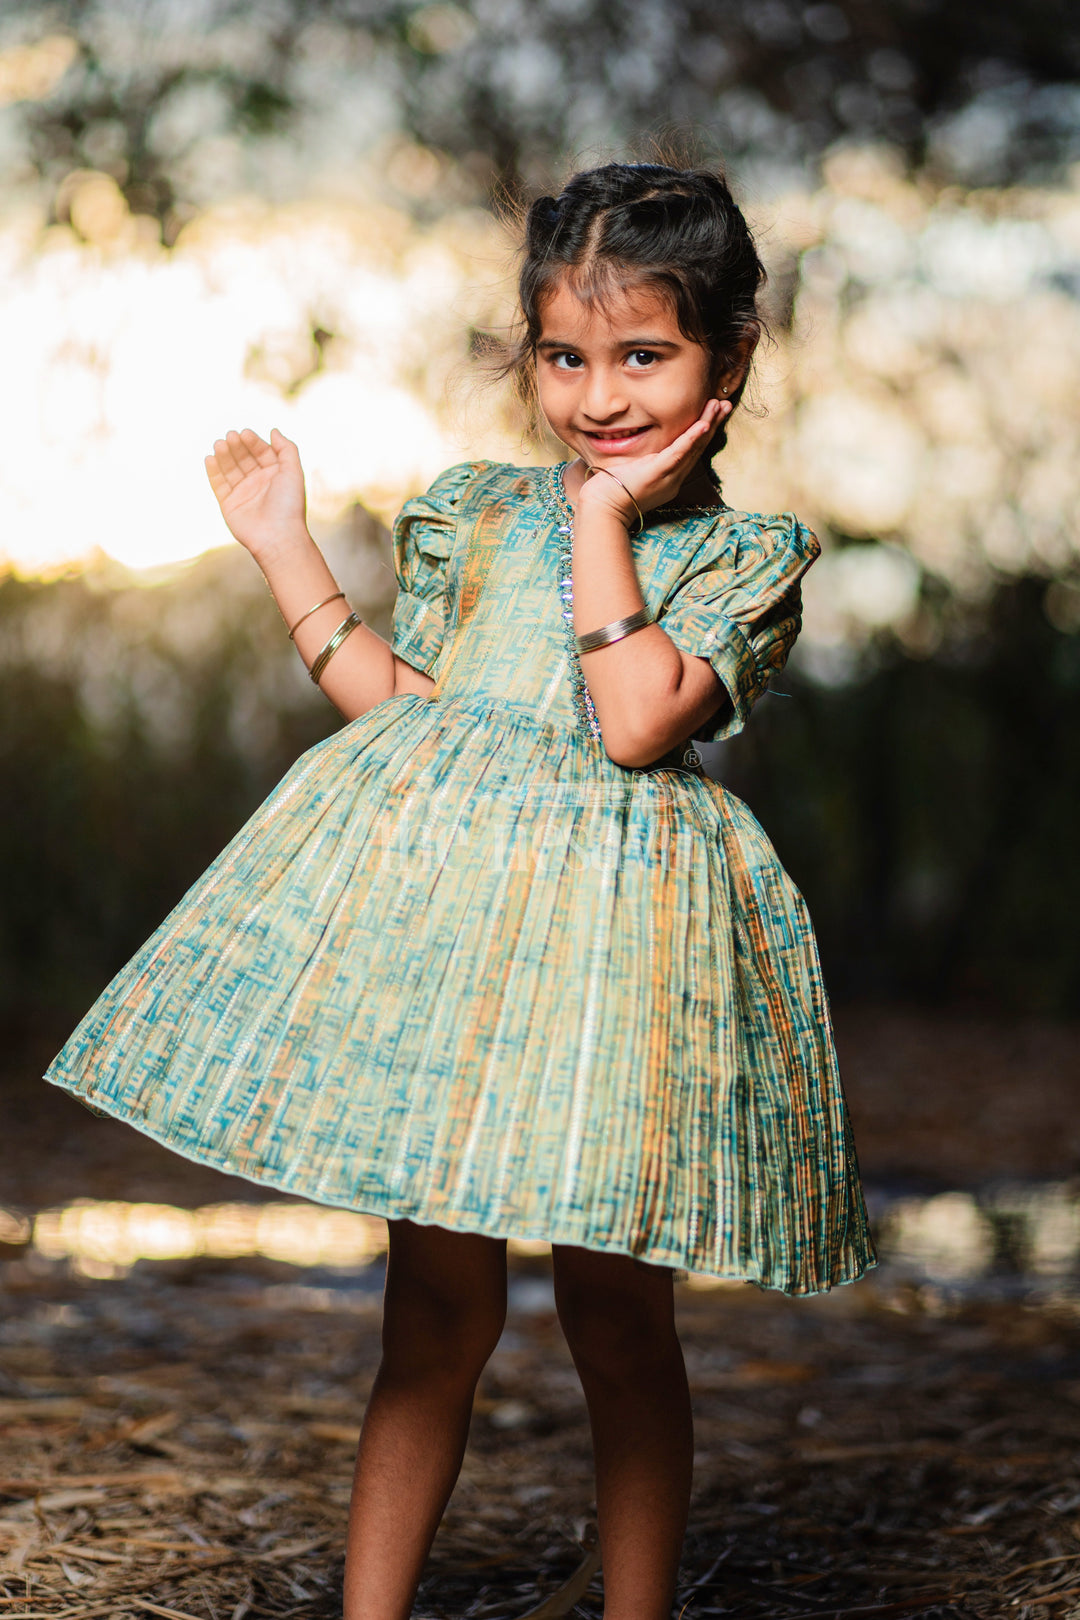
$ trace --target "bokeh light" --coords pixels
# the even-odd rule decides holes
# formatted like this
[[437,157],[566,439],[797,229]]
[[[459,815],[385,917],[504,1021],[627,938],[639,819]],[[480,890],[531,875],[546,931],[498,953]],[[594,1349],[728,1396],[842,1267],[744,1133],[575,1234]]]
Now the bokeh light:
[[8,561],[23,571],[43,570],[100,551],[134,568],[144,568],[192,556],[229,540],[205,480],[202,458],[227,427],[279,427],[302,446],[314,518],[332,519],[356,499],[385,516],[450,462],[464,457],[465,418],[473,452],[506,458],[520,452],[520,442],[500,419],[501,396],[494,394],[476,410],[452,388],[471,325],[499,319],[500,267],[508,248],[489,215],[451,216],[425,231],[385,207],[324,201],[274,207],[249,199],[210,211],[188,225],[172,250],[161,247],[155,221],[131,216],[115,180],[87,171],[68,177],[61,199],[71,223],[48,226],[31,212],[7,221],[0,230],[0,341],[7,361],[0,421],[6,452],[0,482],[0,532]]
[[[447,464],[467,456],[536,460],[504,392],[479,382],[467,359],[471,333],[504,329],[512,310],[512,241],[489,212],[453,208],[426,225],[381,201],[321,198],[278,205],[248,197],[204,210],[165,249],[154,220],[131,214],[116,182],[103,172],[74,171],[61,187],[58,225],[27,206],[0,224],[0,336],[8,366],[0,418],[7,453],[0,479],[0,532],[7,561],[24,572],[45,570],[100,552],[138,569],[187,558],[228,540],[204,481],[202,457],[226,426],[280,427],[302,446],[314,520],[333,521],[356,500],[384,518]],[[1080,303],[1080,188],[961,191],[909,175],[888,148],[835,151],[818,186],[761,202],[754,213],[772,278],[774,343],[759,354],[756,394],[767,414],[742,413],[721,469],[734,505],[793,509],[821,533],[828,555],[808,582],[806,638],[826,648],[913,623],[924,574],[976,598],[1000,578],[1033,570],[1059,576],[1077,564],[1077,532],[1068,517],[1080,496]],[[423,149],[401,147],[395,161],[423,167]]]
[[[213,1204],[191,1207],[82,1198],[41,1212],[32,1220],[0,1206],[0,1243],[31,1249],[48,1261],[68,1261],[86,1275],[115,1275],[142,1261],[256,1258],[347,1273],[361,1269],[385,1254],[388,1228],[381,1218],[296,1200]],[[1074,1185],[1066,1182],[988,1186],[980,1194],[958,1191],[880,1199],[874,1213],[883,1259],[900,1270],[938,1281],[962,1284],[990,1276],[1002,1264],[1000,1231],[1008,1229],[1013,1264],[1021,1264],[1028,1275],[1049,1280],[1071,1277],[1080,1256],[1080,1198]],[[549,1253],[547,1242],[514,1239],[510,1243],[511,1254],[525,1256]],[[696,1286],[718,1286],[717,1278],[693,1277]]]

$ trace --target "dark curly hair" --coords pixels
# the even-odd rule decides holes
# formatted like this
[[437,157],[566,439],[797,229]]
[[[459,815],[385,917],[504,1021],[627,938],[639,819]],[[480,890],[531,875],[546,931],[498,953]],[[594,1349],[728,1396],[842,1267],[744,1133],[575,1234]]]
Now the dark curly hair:
[[[703,169],[679,169],[651,163],[612,163],[575,174],[558,197],[542,196],[527,209],[519,277],[520,324],[504,366],[532,411],[536,411],[535,361],[545,299],[560,280],[587,302],[633,286],[659,290],[669,301],[683,336],[702,344],[714,358],[719,375],[734,365],[765,328],[756,300],[766,276],[748,227],[722,175]],[[722,426],[707,452],[714,455],[726,442]],[[745,385],[745,374],[730,399],[737,406]]]

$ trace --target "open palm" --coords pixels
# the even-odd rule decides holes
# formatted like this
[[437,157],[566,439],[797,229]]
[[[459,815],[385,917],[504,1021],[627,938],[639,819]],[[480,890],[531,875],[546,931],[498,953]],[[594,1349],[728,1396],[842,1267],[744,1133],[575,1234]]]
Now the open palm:
[[204,458],[208,477],[228,527],[237,540],[254,553],[295,537],[305,527],[305,493],[303,473],[296,445],[274,428],[268,442],[250,428],[239,431],[232,430],[215,442],[213,454]]

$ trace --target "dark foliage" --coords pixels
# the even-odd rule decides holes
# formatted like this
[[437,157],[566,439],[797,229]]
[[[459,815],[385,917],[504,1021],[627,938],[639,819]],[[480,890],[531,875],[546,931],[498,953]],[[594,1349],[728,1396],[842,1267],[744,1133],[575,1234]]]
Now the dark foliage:
[[[266,692],[267,664],[279,650],[280,623],[268,596],[245,606],[242,625],[200,655],[184,656],[154,643],[152,629],[132,640],[114,619],[125,592],[101,592],[78,577],[47,583],[6,580],[0,588],[0,619],[7,627],[51,605],[92,660],[112,672],[113,688],[107,720],[92,710],[78,660],[51,672],[29,647],[24,657],[10,649],[0,675],[0,774],[5,812],[0,821],[0,860],[5,876],[4,904],[0,910],[0,1013],[10,1034],[80,1014],[141,940],[147,937],[305,747],[332,731],[337,717],[325,702],[274,702]],[[155,724],[145,701],[147,687],[159,684],[163,670],[171,688],[174,724]],[[260,685],[264,693],[258,746],[242,736],[245,703]],[[213,559],[203,576],[218,572]]]
[[1044,612],[1045,581],[1025,577],[1002,587],[977,616],[943,604],[950,625],[936,654],[922,660],[882,644],[874,671],[847,686],[822,688],[790,668],[776,684],[792,696],[766,698],[725,763],[725,777],[759,815],[811,905],[832,987],[842,996],[891,995],[1054,1013],[1074,1011],[1080,1001],[1080,953],[1072,920],[1080,907],[1080,866],[1075,857],[1076,804],[1080,798],[1080,637],[1052,628]]

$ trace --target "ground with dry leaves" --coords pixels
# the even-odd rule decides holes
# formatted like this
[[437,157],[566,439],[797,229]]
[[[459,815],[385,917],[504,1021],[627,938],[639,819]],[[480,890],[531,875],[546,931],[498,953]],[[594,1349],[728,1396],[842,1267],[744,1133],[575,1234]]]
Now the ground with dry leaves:
[[[1068,1299],[963,1303],[881,1277],[815,1300],[791,1300],[743,1286],[703,1290],[681,1285],[679,1309],[697,1416],[697,1482],[678,1610],[689,1616],[1015,1616],[1020,1620],[1080,1614],[1080,1315]],[[92,1282],[33,1258],[4,1264],[0,1362],[0,1611],[13,1620],[186,1615],[205,1620],[336,1615],[352,1450],[378,1353],[379,1267],[347,1282],[260,1262],[141,1264],[122,1280]],[[416,1615],[522,1617],[554,1594],[583,1562],[593,1513],[587,1424],[581,1394],[553,1315],[546,1263],[522,1258],[514,1266],[510,1326],[481,1384],[465,1469],[437,1543]],[[600,1616],[599,1574],[574,1606],[569,1598],[541,1612]]]

